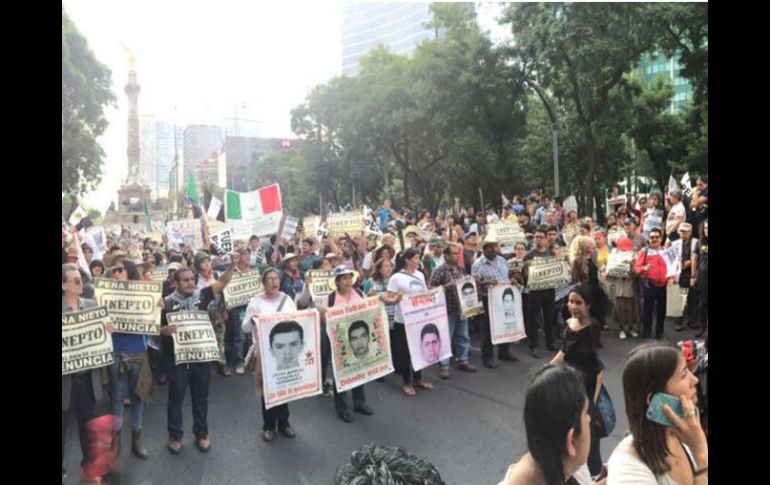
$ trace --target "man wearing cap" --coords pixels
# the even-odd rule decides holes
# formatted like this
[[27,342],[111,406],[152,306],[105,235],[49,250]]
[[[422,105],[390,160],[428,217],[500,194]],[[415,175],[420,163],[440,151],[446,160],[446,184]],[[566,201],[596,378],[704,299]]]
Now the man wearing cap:
[[282,259],[281,263],[282,267],[281,276],[280,291],[288,295],[293,300],[295,300],[297,294],[301,294],[304,286],[304,282],[298,267],[298,260],[296,255],[292,253],[287,253]]
[[636,222],[633,218],[629,217],[624,222],[627,237],[633,245],[633,250],[638,251],[642,249],[645,245],[645,241],[644,236],[637,231],[637,226]]
[[686,212],[684,205],[682,202],[682,194],[681,190],[677,189],[670,192],[669,199],[672,206],[668,214],[666,222],[666,233],[669,241],[674,241],[680,238],[678,231],[680,225],[685,222]]
[[[364,295],[357,289],[353,288],[353,285],[360,275],[344,265],[338,265],[333,271],[333,275],[329,282],[330,286],[334,291],[324,299],[321,314],[323,327],[326,329],[325,310],[335,306],[341,306],[364,300]],[[338,393],[335,385],[333,389],[335,411],[340,419],[346,422],[353,422],[353,417],[349,411],[347,399],[347,392]],[[365,415],[373,415],[373,411],[365,402],[364,384],[352,389],[353,403],[353,408],[355,412]],[[330,344],[328,333],[324,330],[321,342],[326,341],[325,347],[330,350]],[[322,355],[322,361],[325,360]]]
[[681,239],[681,251],[680,255],[681,269],[678,280],[679,286],[687,291],[687,299],[685,308],[685,312],[682,317],[675,318],[675,331],[682,331],[684,320],[688,320],[688,326],[692,326],[695,319],[698,306],[697,292],[690,290],[690,280],[692,276],[692,256],[699,244],[698,239],[692,237],[692,225],[686,222],[682,222],[679,227],[678,232]]
[[[554,334],[556,327],[554,307],[555,307],[555,290],[551,288],[542,290],[529,290],[527,313],[525,320],[525,327],[531,355],[536,358],[543,357],[537,349],[539,337],[539,322],[542,317],[546,341],[546,348],[550,351],[558,350],[554,344]],[[526,281],[528,277],[529,268],[536,258],[554,257],[553,251],[548,248],[547,239],[547,226],[539,226],[534,232],[534,248],[524,258],[524,265],[522,272]]]
[[[489,319],[488,294],[488,288],[497,284],[510,281],[508,263],[499,255],[498,241],[486,238],[480,245],[484,255],[473,263],[471,273],[482,288],[482,300],[485,312],[479,316],[483,339],[482,346],[482,358],[484,366],[490,368],[500,367],[494,359],[494,347],[491,341],[491,332]],[[498,349],[498,356],[499,360],[514,361],[518,360],[510,350],[510,344],[506,343],[497,345]]]

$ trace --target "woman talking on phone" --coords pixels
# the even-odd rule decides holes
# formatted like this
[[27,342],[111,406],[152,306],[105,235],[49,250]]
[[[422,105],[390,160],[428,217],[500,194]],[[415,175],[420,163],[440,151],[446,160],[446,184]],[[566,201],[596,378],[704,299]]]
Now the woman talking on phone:
[[[631,434],[618,444],[611,456],[608,465],[608,485],[634,484],[639,485],[704,485],[708,483],[708,448],[706,438],[700,424],[697,402],[697,379],[690,371],[680,350],[672,345],[661,343],[651,343],[635,348],[627,357],[623,373],[623,382],[626,411]],[[672,408],[679,408],[676,413]]]

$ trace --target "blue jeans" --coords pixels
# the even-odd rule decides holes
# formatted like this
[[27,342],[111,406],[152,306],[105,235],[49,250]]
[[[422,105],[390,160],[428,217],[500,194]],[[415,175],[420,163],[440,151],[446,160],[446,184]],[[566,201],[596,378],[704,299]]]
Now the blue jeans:
[[[468,320],[462,317],[460,313],[449,313],[448,318],[449,328],[453,344],[456,348],[457,352],[456,359],[458,364],[468,363],[470,348],[470,344]],[[443,369],[449,368],[450,360],[449,358],[440,362],[440,368]]]
[[[135,431],[141,431],[142,427],[143,407],[143,403],[140,397],[135,391],[140,373],[141,365],[141,361],[133,361],[128,364],[130,367],[128,374],[120,375],[120,369],[124,355],[116,352],[115,359],[108,369],[110,378],[110,390],[112,397],[112,406],[113,414],[122,418],[124,413],[124,399],[128,396],[131,402],[132,428]],[[117,430],[122,429],[122,419],[118,421]]]
[[246,307],[240,307],[228,312],[228,323],[225,335],[225,348],[228,367],[235,368],[244,364],[244,348],[245,336],[241,326],[246,311]]

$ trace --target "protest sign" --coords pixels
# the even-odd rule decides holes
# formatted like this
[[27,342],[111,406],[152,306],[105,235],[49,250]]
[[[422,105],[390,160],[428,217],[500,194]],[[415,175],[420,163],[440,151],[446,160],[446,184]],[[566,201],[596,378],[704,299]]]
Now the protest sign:
[[483,304],[478,298],[478,294],[475,279],[469,276],[457,280],[456,284],[457,296],[458,294],[463,318],[469,318],[484,313]]
[[294,217],[289,216],[285,216],[285,219],[283,225],[283,229],[281,237],[287,240],[291,239],[295,234],[299,223],[299,219]]
[[234,273],[229,283],[224,287],[223,292],[226,308],[231,310],[237,307],[247,305],[252,298],[259,294],[264,293],[264,289],[261,282],[259,270],[250,270],[248,271]]
[[562,237],[565,242],[568,246],[574,238],[579,232],[579,226],[576,224],[572,224],[564,227],[562,231]]
[[151,274],[152,281],[156,282],[160,282],[161,284],[168,279],[168,265],[161,265],[159,266],[155,266]]
[[204,311],[184,310],[167,314],[168,325],[176,325],[176,330],[173,334],[175,364],[220,361],[220,355],[215,333],[208,312]]
[[332,290],[329,284],[329,280],[332,276],[332,271],[315,270],[311,270],[306,273],[310,276],[311,280],[309,287],[310,296],[317,307],[321,307],[323,303],[324,298],[330,294]]
[[569,284],[569,267],[562,257],[536,258],[532,260],[530,267],[529,265],[527,288],[532,291],[559,288]]
[[666,317],[682,317],[684,313],[684,309],[686,304],[688,289],[682,288],[675,282],[671,282],[667,284],[666,301]]
[[383,303],[376,296],[350,304],[326,309],[326,331],[331,344],[333,369],[337,391],[343,392],[366,383],[393,372],[388,317]]
[[321,394],[322,390],[320,343],[320,317],[315,308],[301,312],[269,314],[254,318],[260,348],[263,395],[266,409],[303,398]]
[[114,361],[112,339],[106,330],[106,324],[110,317],[106,306],[101,306],[62,314],[62,375],[66,375],[87,370],[108,366]]
[[103,253],[106,248],[106,233],[104,228],[99,226],[92,226],[85,231],[85,241],[92,250],[93,252],[93,259],[101,260],[103,256]]
[[667,278],[676,277],[681,271],[681,264],[682,242],[680,239],[672,243],[670,247],[664,250],[661,254],[666,264],[667,270]]
[[210,239],[213,244],[223,252],[227,254],[233,251],[234,245],[233,232],[231,228],[228,228],[224,230],[210,235]]
[[437,288],[423,293],[405,295],[400,304],[400,308],[403,316],[409,350],[413,369],[417,371],[437,363],[452,356],[451,347],[451,335],[449,331],[447,312],[443,288]]
[[157,306],[162,294],[162,283],[153,281],[121,281],[103,278],[94,279],[95,295],[99,305],[106,306],[115,325],[115,331],[122,333],[152,335],[160,335],[161,307]]
[[631,278],[631,268],[633,264],[635,256],[635,252],[629,251],[612,250],[608,259],[606,269],[606,275],[610,277]]
[[518,286],[507,283],[493,286],[488,290],[488,302],[491,340],[493,344],[508,343],[517,341],[526,338],[524,327],[521,290]]
[[646,239],[649,235],[650,231],[654,228],[660,229],[662,226],[664,214],[664,211],[659,209],[648,209],[646,213],[647,214],[644,222],[643,229],[643,233]]
[[487,225],[487,238],[498,241],[500,244],[513,245],[519,242],[526,242],[526,237],[523,231],[517,222],[509,221],[498,221]]
[[523,268],[524,262],[523,260],[519,260],[514,258],[515,259],[512,259],[508,260],[508,264],[509,270],[514,271],[521,271]]
[[357,210],[343,213],[334,213],[329,215],[327,221],[328,234],[332,237],[342,237],[347,233],[354,237],[359,235],[364,231],[365,227],[364,215],[362,211]]
[[321,223],[321,217],[317,215],[303,216],[302,223],[306,237],[316,236],[317,230]]
[[170,244],[178,249],[180,244],[186,244],[196,250],[202,247],[203,242],[200,219],[186,219],[188,220],[168,221],[167,226],[167,235]]

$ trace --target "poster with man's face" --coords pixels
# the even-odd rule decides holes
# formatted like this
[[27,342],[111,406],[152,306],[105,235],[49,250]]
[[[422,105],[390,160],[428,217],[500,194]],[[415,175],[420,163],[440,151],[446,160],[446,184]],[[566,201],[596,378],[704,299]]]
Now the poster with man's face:
[[445,294],[442,287],[421,293],[406,295],[400,304],[404,322],[413,370],[417,371],[435,364],[452,356],[451,347],[451,335],[449,331]]
[[490,311],[490,330],[492,343],[494,344],[514,342],[526,338],[523,316],[521,290],[517,285],[507,284],[499,284],[491,288],[488,293],[488,304]]
[[469,318],[484,312],[482,303],[478,298],[478,293],[474,277],[464,277],[457,281],[456,286],[463,318]]
[[384,306],[378,297],[372,297],[364,300],[346,305],[335,306],[326,310],[327,332],[330,340],[332,353],[332,365],[338,392],[342,392],[393,372],[393,368],[390,347],[388,318]]
[[255,319],[261,355],[263,391],[266,409],[295,400],[321,394],[320,337],[320,319],[316,309],[301,312],[261,315]]

